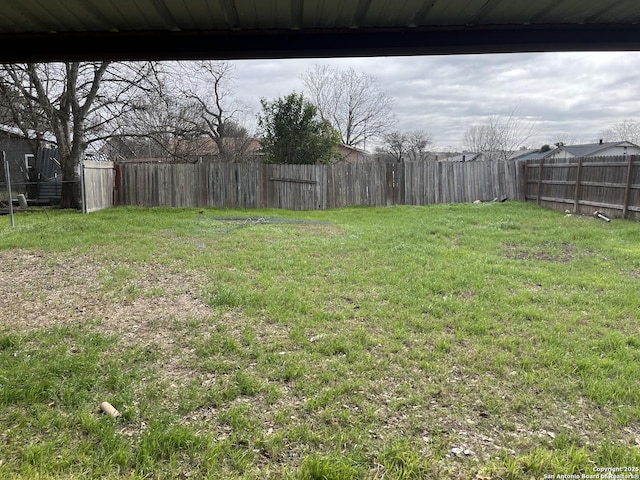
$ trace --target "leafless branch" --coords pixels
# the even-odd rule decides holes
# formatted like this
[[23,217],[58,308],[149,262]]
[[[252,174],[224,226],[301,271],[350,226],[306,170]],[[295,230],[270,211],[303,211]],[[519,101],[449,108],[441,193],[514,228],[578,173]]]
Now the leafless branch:
[[322,119],[329,120],[339,132],[343,144],[353,146],[366,146],[366,141],[372,138],[382,136],[395,124],[395,119],[392,113],[392,100],[381,88],[375,77],[364,73],[358,73],[352,68],[345,70],[340,70],[326,66],[317,65],[302,76],[303,81],[311,100],[315,104]]

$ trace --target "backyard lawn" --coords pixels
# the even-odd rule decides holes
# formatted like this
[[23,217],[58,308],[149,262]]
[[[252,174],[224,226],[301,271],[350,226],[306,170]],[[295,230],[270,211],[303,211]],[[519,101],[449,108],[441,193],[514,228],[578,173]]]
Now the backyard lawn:
[[[0,478],[40,479],[129,478],[297,479],[540,479],[563,475],[618,475],[610,478],[640,478],[640,223],[569,215],[518,202],[419,207],[351,208],[322,211],[116,208],[87,215],[63,211],[19,213],[12,230],[7,216],[0,221]],[[122,414],[115,419],[99,410],[101,402],[108,401]]]

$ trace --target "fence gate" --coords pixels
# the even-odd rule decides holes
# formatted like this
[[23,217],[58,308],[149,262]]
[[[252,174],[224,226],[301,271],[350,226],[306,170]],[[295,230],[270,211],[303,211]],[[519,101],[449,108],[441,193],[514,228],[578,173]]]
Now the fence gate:
[[113,162],[93,161],[85,161],[82,165],[81,175],[83,188],[83,212],[91,212],[112,207],[114,205],[115,171]]

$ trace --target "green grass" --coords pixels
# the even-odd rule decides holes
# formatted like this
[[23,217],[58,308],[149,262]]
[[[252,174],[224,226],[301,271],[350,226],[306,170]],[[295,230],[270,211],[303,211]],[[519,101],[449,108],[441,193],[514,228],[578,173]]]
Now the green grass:
[[[117,208],[88,215],[61,211],[18,214],[14,230],[0,217],[0,266],[6,291],[0,302],[0,478],[467,479],[483,476],[495,479],[541,478],[545,475],[594,474],[595,468],[640,466],[640,225],[626,221],[602,222],[591,217],[569,216],[520,202],[422,207],[354,208],[312,212]],[[115,419],[99,413],[101,401],[110,401],[123,415]],[[251,219],[223,221],[221,217]]]

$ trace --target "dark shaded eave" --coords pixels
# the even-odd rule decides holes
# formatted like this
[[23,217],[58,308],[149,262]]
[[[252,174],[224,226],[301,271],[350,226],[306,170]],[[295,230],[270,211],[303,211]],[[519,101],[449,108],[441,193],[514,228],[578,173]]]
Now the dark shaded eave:
[[6,34],[0,35],[4,48],[0,49],[0,63],[27,62],[111,60],[126,60],[261,59],[420,55],[538,52],[557,51],[640,51],[640,25],[620,25],[552,25],[482,26],[370,29],[328,29],[225,31],[155,31]]

